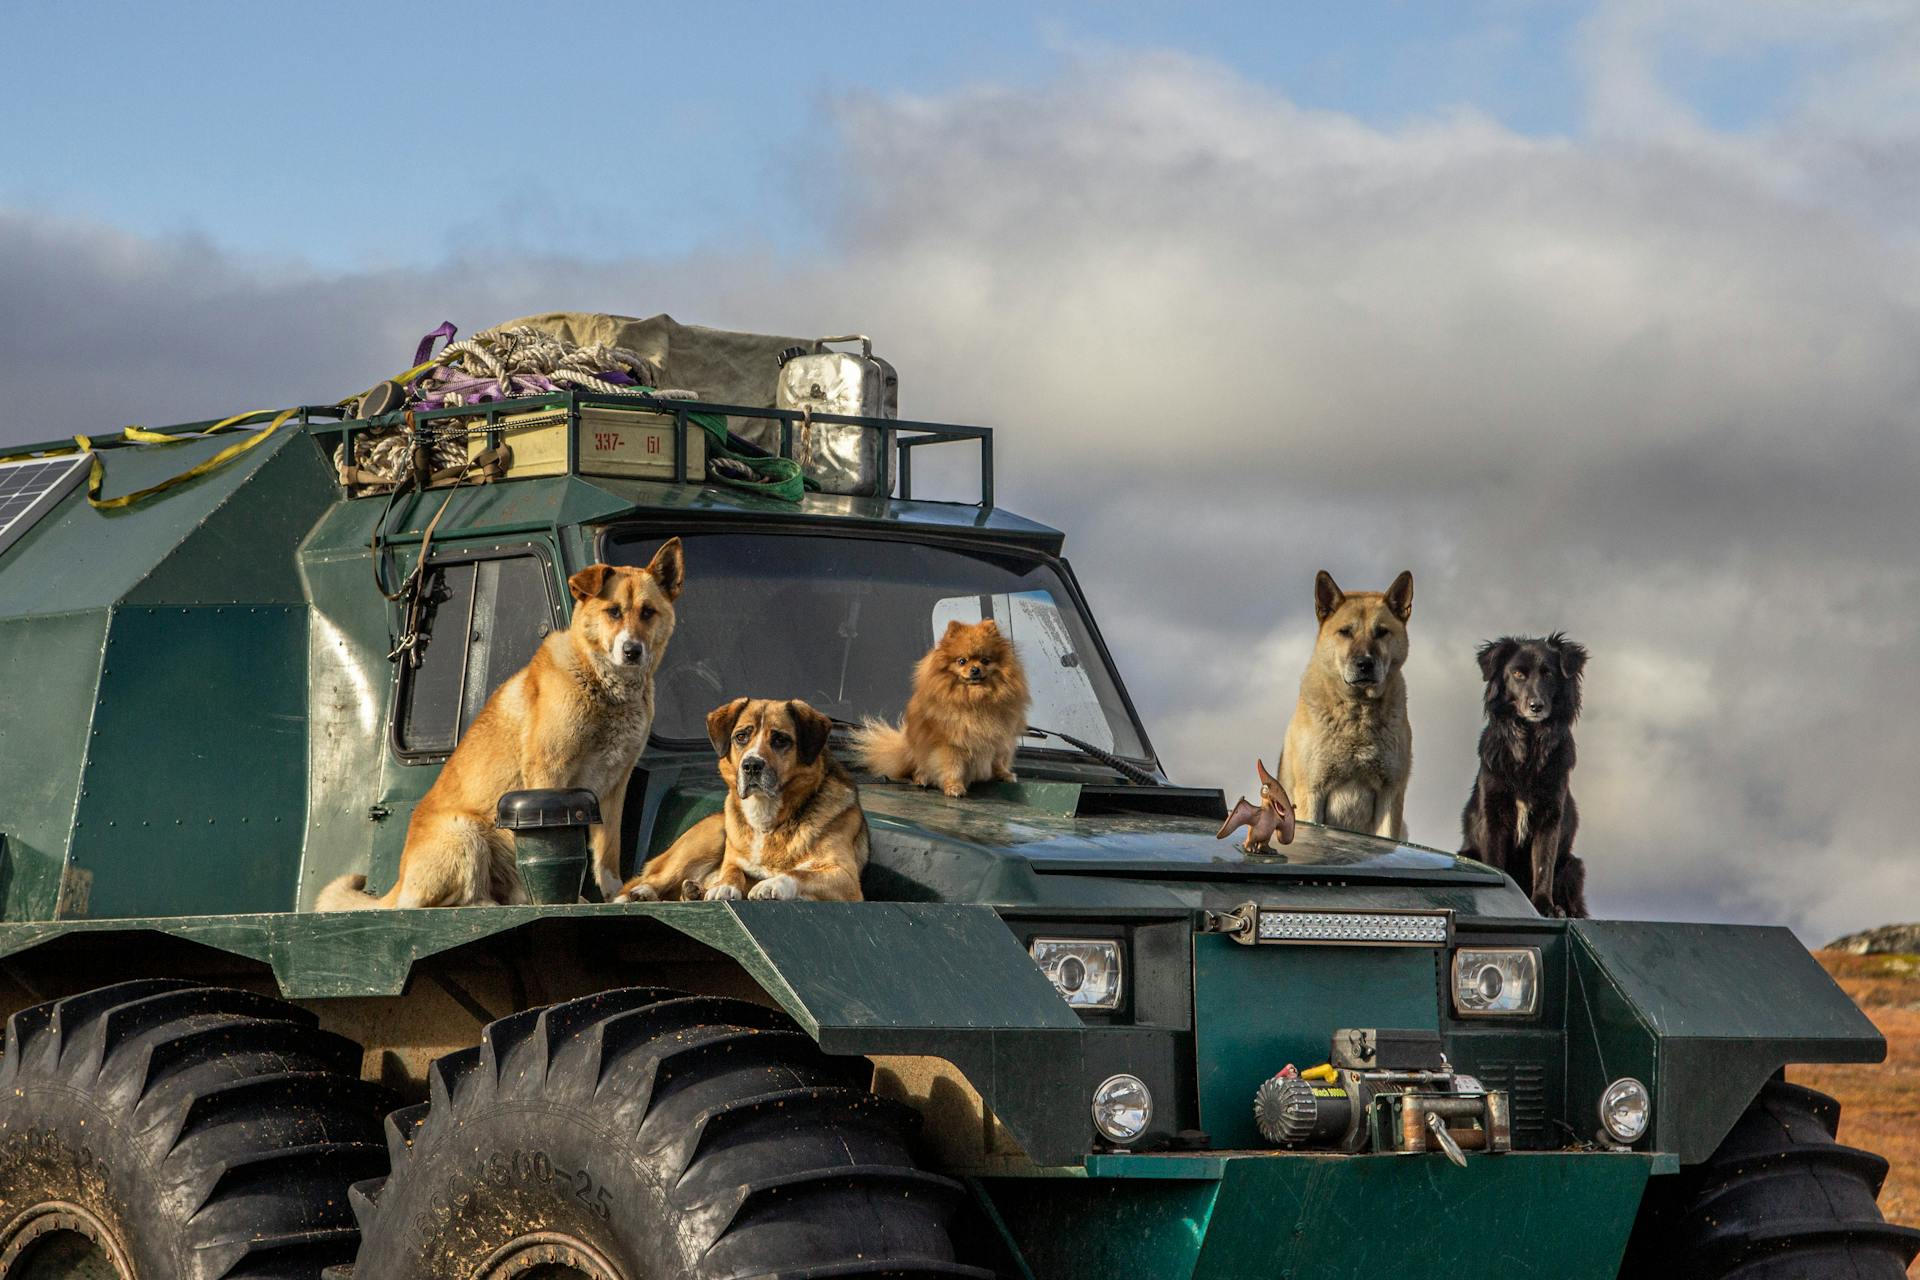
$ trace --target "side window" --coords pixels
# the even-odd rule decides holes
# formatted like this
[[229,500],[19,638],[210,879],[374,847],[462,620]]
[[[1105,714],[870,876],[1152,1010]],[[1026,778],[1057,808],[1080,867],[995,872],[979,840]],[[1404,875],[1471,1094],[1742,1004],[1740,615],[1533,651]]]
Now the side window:
[[394,746],[402,757],[437,756],[450,753],[496,687],[526,664],[553,625],[546,564],[537,556],[520,555],[489,559],[457,561],[432,568],[426,580],[419,667],[402,669],[395,722]]

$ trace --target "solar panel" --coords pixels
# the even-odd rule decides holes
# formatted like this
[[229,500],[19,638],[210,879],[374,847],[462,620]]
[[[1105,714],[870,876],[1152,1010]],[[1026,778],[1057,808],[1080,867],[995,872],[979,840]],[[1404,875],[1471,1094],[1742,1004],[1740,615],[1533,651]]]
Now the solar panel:
[[92,454],[84,452],[75,455],[0,463],[0,555],[4,553],[46,513],[77,486],[88,472]]

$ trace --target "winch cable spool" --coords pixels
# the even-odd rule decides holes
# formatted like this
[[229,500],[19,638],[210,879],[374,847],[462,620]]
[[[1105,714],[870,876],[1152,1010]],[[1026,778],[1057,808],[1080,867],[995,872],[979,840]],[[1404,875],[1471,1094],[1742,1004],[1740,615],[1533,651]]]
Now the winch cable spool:
[[1277,1075],[1263,1082],[1256,1092],[1254,1103],[1256,1126],[1266,1139],[1285,1148],[1312,1146],[1335,1148],[1344,1144],[1353,1131],[1356,1099],[1343,1084]]

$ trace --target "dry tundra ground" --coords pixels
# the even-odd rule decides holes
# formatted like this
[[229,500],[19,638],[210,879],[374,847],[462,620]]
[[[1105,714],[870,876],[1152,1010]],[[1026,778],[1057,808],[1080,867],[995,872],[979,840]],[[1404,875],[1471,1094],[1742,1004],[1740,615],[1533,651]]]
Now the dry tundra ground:
[[[1887,1061],[1879,1065],[1798,1067],[1789,1069],[1789,1079],[1834,1095],[1843,1104],[1839,1135],[1843,1142],[1877,1152],[1891,1162],[1891,1171],[1880,1197],[1880,1208],[1890,1221],[1920,1226],[1920,955],[1854,955],[1822,950],[1814,954],[1885,1035],[1889,1045]],[[1909,1275],[1920,1275],[1919,1262]]]

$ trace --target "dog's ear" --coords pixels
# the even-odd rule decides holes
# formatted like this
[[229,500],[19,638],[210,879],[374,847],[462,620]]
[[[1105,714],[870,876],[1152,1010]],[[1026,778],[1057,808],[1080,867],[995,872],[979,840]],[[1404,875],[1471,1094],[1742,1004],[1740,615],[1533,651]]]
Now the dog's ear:
[[953,637],[957,633],[965,629],[968,624],[964,623],[957,619],[951,619],[947,625],[942,636],[942,642]]
[[728,756],[730,749],[730,741],[734,726],[751,700],[743,696],[734,699],[710,712],[706,719],[710,742],[719,756]]
[[596,563],[580,570],[569,578],[568,583],[570,592],[576,600],[584,601],[597,597],[603,588],[607,576],[611,571],[611,567],[603,563]]
[[833,728],[832,720],[802,700],[790,700],[786,706],[794,722],[798,758],[803,765],[811,765],[818,759],[826,746]]
[[1387,607],[1403,624],[1410,620],[1413,597],[1413,579],[1410,571],[1402,571],[1393,581],[1386,592],[1384,601]]
[[681,541],[677,536],[670,539],[657,550],[646,570],[670,601],[678,598],[684,581],[684,553]]
[[1565,637],[1563,633],[1555,632],[1547,639],[1547,647],[1556,655],[1562,677],[1569,681],[1577,680],[1583,671],[1589,654],[1584,646]]
[[1518,642],[1509,636],[1499,640],[1486,642],[1477,651],[1478,663],[1484,680],[1490,683],[1496,679],[1519,648]]
[[996,620],[992,618],[985,618],[978,626],[982,631],[991,633],[997,635],[999,630]]
[[1324,622],[1327,617],[1331,615],[1345,597],[1342,591],[1328,572],[1324,569],[1317,572],[1314,587],[1315,609],[1317,620]]

